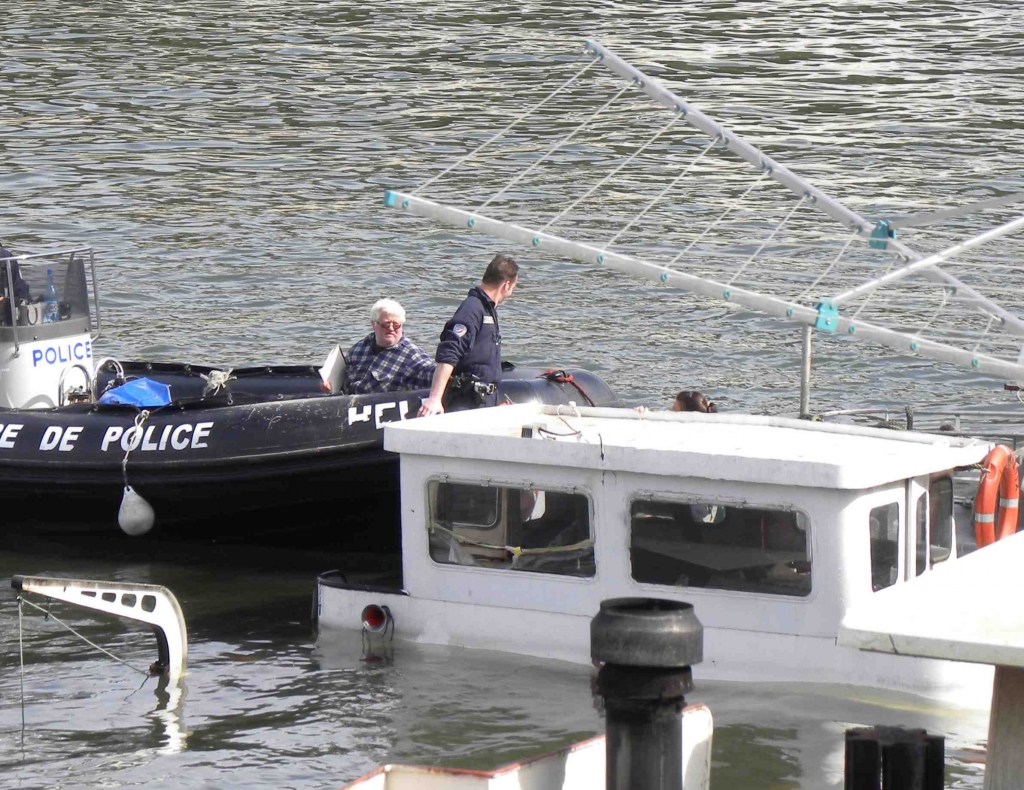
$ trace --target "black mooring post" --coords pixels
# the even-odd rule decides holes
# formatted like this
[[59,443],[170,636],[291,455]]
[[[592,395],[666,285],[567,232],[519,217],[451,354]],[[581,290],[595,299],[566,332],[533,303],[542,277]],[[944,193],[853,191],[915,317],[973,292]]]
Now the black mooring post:
[[929,735],[925,730],[878,726],[871,728],[846,730],[845,790],[942,790],[944,783],[944,736]]
[[606,790],[682,790],[682,711],[685,706],[685,693],[693,689],[691,666],[702,661],[703,629],[690,604],[659,599],[624,598],[602,601],[600,611],[591,624],[591,657],[599,667],[596,692],[603,700],[606,719]]

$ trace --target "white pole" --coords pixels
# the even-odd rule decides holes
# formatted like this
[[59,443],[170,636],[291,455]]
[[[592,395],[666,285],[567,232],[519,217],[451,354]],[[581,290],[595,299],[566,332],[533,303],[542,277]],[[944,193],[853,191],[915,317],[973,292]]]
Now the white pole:
[[[801,197],[805,195],[824,212],[850,229],[856,229],[861,233],[870,233],[874,225],[752,146],[650,77],[623,60],[599,43],[588,41],[585,46],[610,70],[624,79],[636,82],[649,97],[676,113],[682,113],[685,121],[711,137],[721,136],[725,147],[759,170],[767,171],[770,177]],[[955,286],[961,296],[967,296],[984,306],[983,311],[1002,319],[1005,329],[1010,333],[1024,336],[1024,320],[1004,309],[951,274],[928,264],[921,273],[923,277]],[[914,263],[923,257],[894,238],[887,238],[886,242],[888,246]]]
[[[714,298],[723,299],[766,314],[815,326],[820,315],[816,309],[752,291],[677,271],[631,256],[604,250],[595,246],[574,242],[552,234],[501,221],[479,214],[443,205],[406,193],[390,191],[385,194],[385,205],[398,208],[409,213],[572,259],[607,267],[632,275]],[[1015,381],[1024,381],[1024,365],[946,345],[841,316],[834,316],[835,332],[887,345],[897,350],[971,368],[978,372]]]
[[1010,222],[987,231],[947,249],[916,261],[902,268],[870,281],[835,297],[832,301],[837,304],[857,298],[890,283],[904,278],[924,268],[932,266],[954,257],[966,251],[1024,227],[1024,216]]
[[801,417],[810,417],[810,385],[812,354],[813,327],[805,324],[802,328],[802,354],[800,408],[799,413]]

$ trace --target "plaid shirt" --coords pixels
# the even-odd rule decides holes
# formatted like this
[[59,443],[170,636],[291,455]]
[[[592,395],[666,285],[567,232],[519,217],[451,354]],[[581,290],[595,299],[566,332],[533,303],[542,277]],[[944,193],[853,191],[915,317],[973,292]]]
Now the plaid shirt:
[[350,348],[346,365],[344,391],[348,394],[365,394],[422,389],[430,387],[436,363],[420,349],[404,337],[393,347],[385,349],[376,346],[374,334],[372,332]]

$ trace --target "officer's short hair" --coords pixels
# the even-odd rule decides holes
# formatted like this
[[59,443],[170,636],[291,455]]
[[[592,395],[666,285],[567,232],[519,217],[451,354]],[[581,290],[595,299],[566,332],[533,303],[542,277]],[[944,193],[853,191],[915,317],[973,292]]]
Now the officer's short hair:
[[382,314],[394,316],[400,323],[405,323],[406,315],[404,308],[396,300],[385,298],[379,300],[372,305],[370,316],[372,322],[376,322]]
[[516,281],[519,271],[519,266],[510,256],[503,254],[497,254],[488,265],[485,271],[481,282],[486,285],[496,286],[508,281]]

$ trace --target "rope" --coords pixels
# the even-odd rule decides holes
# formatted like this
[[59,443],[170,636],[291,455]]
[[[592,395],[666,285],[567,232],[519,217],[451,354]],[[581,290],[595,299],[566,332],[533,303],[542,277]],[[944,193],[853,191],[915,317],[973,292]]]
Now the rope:
[[48,617],[64,627],[88,644],[118,662],[137,672],[148,676],[150,672],[138,668],[119,658],[82,635],[78,633],[75,629],[60,620],[46,610],[30,601],[22,599],[19,595],[19,603],[24,602],[38,610],[46,613]]
[[481,212],[484,208],[498,198],[544,161],[557,150],[585,128],[626,91],[633,83],[628,83],[623,87],[617,93],[575,129],[569,135],[558,142],[541,157],[509,182],[497,193],[482,204],[476,209],[477,213]]
[[818,285],[832,270],[839,262],[852,242],[859,236],[859,229],[853,232],[836,257],[819,277],[793,301],[799,301],[804,298],[815,289]]
[[226,371],[212,370],[209,375],[204,374],[200,374],[200,378],[206,382],[203,393],[204,397],[218,394],[221,388],[226,388],[229,381],[237,380],[237,376],[232,375],[234,368],[230,368]]
[[575,387],[591,407],[596,406],[595,402],[586,392],[578,382],[576,382],[571,374],[567,374],[564,370],[550,369],[538,376],[538,378],[543,378],[549,381],[560,383],[568,383]]
[[925,323],[915,334],[916,337],[920,338],[922,333],[929,328],[934,320],[936,319],[946,306],[948,301],[947,298],[948,292],[946,288],[943,288],[941,302],[938,308]]
[[594,59],[589,62],[573,76],[545,98],[515,119],[505,127],[472,151],[462,157],[439,174],[427,180],[412,192],[414,196],[431,184],[438,180],[460,165],[467,161],[478,153],[484,148],[502,136],[518,123],[524,120],[585,73],[598,60]]
[[437,524],[433,524],[430,529],[439,531],[453,538],[461,545],[469,545],[492,550],[503,550],[509,552],[515,558],[523,556],[562,553],[585,549],[593,547],[594,543],[592,538],[569,545],[531,548],[524,548],[515,546],[492,544],[474,540],[458,534]]
[[976,353],[984,337],[988,332],[992,325],[995,319],[995,316],[989,314],[989,320],[985,328],[982,332],[979,341],[972,350],[972,353]]
[[765,170],[757,180],[735,201],[703,231],[669,262],[668,266],[670,267],[674,264],[708,233],[724,220],[726,216],[730,213],[744,201],[748,195],[768,177],[771,171]]
[[25,725],[25,708],[24,685],[24,665],[23,642],[23,615],[22,598],[19,594],[18,599],[19,629],[19,645],[20,667],[21,705],[22,730],[24,733]]
[[622,163],[593,186],[583,195],[549,221],[540,231],[545,231],[553,224],[587,198],[630,163],[651,144],[672,127],[679,118],[683,117],[682,110],[672,118],[670,122],[660,129],[657,133],[638,148]]
[[[136,434],[139,438],[139,444],[141,444],[141,432],[144,424],[150,415],[150,411],[144,409],[136,416],[133,428],[128,430],[135,430]],[[130,442],[124,456],[122,463],[122,469],[124,486],[128,488],[127,473],[127,465],[130,454],[133,448],[132,447],[133,442]]]
[[[879,289],[876,289],[869,292],[863,303],[858,308],[854,313],[852,317],[856,319],[872,300]],[[886,272],[881,276],[884,277],[889,274],[899,257],[894,257],[889,259],[889,264],[887,267]]]
[[764,248],[782,227],[799,208],[803,203],[809,197],[809,193],[804,193],[796,205],[792,208],[764,242],[758,248],[755,252],[737,271],[727,284],[731,285]]
[[644,209],[626,224],[604,247],[606,249],[611,246],[614,242],[640,219],[657,203],[706,155],[708,151],[718,143],[722,136],[716,136],[688,166],[678,175],[652,200],[647,205]]

